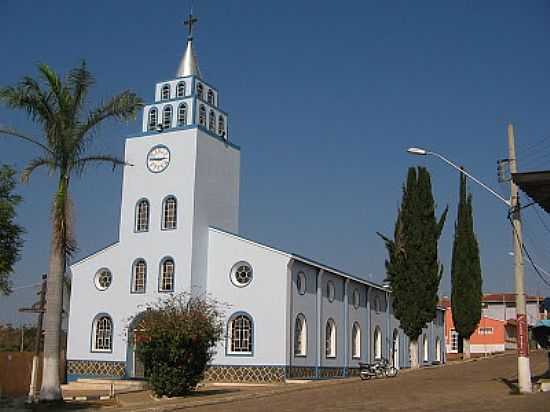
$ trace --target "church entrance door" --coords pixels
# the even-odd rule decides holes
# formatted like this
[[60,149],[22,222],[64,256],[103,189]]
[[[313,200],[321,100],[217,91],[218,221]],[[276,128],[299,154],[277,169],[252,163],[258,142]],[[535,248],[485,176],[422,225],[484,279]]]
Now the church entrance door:
[[144,339],[144,330],[142,325],[138,324],[132,331],[132,365],[133,363],[132,377],[135,378],[143,379],[145,375],[144,365],[138,355],[138,349],[140,344]]

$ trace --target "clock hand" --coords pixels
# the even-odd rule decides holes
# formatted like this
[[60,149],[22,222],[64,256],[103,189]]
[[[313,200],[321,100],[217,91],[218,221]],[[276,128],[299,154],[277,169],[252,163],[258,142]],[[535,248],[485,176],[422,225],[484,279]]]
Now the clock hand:
[[164,160],[168,158],[165,157],[162,157],[158,158],[150,158],[150,160],[155,161],[160,160]]

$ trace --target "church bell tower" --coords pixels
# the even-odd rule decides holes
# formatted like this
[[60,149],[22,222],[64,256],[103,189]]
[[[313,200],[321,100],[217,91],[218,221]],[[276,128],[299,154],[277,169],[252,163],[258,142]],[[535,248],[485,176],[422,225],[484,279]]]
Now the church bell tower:
[[[175,273],[173,291],[199,293],[205,292],[208,248],[208,227],[213,226],[234,233],[238,233],[240,149],[229,140],[227,113],[220,108],[219,92],[215,87],[203,79],[193,45],[193,29],[198,19],[191,14],[185,23],[188,27],[187,46],[177,70],[175,78],[157,83],[155,87],[154,101],[143,108],[142,135],[126,140],[125,161],[133,166],[125,168],[123,182],[120,233],[120,239],[129,258],[134,258],[141,254],[149,262],[160,262],[167,257],[174,260]],[[166,225],[167,212],[170,217],[170,225]],[[154,267],[148,272],[155,273],[158,269]]]

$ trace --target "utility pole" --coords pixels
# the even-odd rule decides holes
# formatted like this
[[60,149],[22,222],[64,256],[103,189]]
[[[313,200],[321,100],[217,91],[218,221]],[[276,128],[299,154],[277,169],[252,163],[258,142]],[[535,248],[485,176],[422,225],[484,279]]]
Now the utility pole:
[[31,403],[37,399],[36,395],[38,392],[38,367],[42,336],[44,314],[45,310],[47,285],[47,274],[42,274],[42,280],[41,289],[39,293],[39,302],[32,305],[32,308],[22,308],[18,310],[21,312],[34,313],[38,314],[34,346],[34,351],[31,375],[31,379],[28,397],[28,402]]
[[[514,262],[516,297],[516,324],[517,331],[516,335],[518,363],[518,384],[520,393],[527,393],[532,392],[531,376],[528,341],[528,331],[526,311],[526,300],[524,288],[524,278],[523,247],[520,208],[520,204],[518,194],[518,189],[513,180],[510,180],[511,189],[510,208],[510,215],[513,227]],[[511,174],[517,173],[517,162],[515,150],[515,141],[513,124],[509,123],[508,127],[509,165]]]

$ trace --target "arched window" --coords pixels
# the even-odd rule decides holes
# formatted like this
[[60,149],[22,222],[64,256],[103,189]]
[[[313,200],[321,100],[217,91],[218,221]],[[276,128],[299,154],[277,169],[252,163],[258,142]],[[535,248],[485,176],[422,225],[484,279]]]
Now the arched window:
[[170,128],[172,124],[172,106],[170,105],[168,105],[164,107],[163,112],[163,129]]
[[183,126],[187,124],[187,107],[185,103],[181,103],[178,107],[178,126]]
[[161,228],[164,230],[171,230],[176,228],[177,220],[177,202],[175,197],[169,196],[163,201],[163,205],[162,209],[163,211]]
[[196,89],[196,93],[198,97],[199,98],[203,100],[204,100],[203,90],[203,85],[201,83],[197,83]]
[[377,326],[374,331],[374,344],[373,346],[374,352],[373,354],[375,359],[381,359],[382,355],[382,336],[380,328]]
[[394,329],[393,335],[392,346],[392,361],[393,366],[397,369],[399,369],[400,365],[399,364],[399,350],[400,352],[399,346],[400,342],[399,341],[399,333],[397,329]]
[[225,121],[223,116],[221,114],[218,118],[218,133],[220,136],[224,136],[225,134]]
[[336,358],[336,327],[335,323],[333,319],[329,319],[326,324],[325,339],[326,354],[326,358]]
[[304,273],[305,272],[299,272],[297,276],[296,283],[297,288],[298,292],[300,295],[304,295],[306,291],[306,277]]
[[306,356],[307,348],[307,325],[305,317],[303,314],[298,314],[295,323],[294,348],[295,356]]
[[161,263],[160,274],[159,287],[159,291],[164,292],[170,292],[174,290],[174,270],[175,268],[173,259],[169,258],[165,258]]
[[161,95],[161,100],[169,100],[170,98],[170,85],[168,84],[166,84],[162,86]]
[[354,289],[352,297],[353,307],[356,309],[358,309],[360,305],[360,293],[358,289],[356,289],[358,288]]
[[436,336],[435,347],[435,359],[437,362],[441,362],[441,341],[439,335],[437,338]]
[[206,109],[204,105],[200,105],[199,112],[199,125],[204,126],[206,125]]
[[144,232],[148,231],[149,225],[149,204],[148,200],[143,199],[138,202],[136,207],[136,211],[135,228],[136,232]]
[[92,350],[100,352],[108,352],[112,351],[112,339],[113,327],[111,318],[107,315],[102,315],[95,318],[93,325],[93,329]]
[[184,97],[185,95],[185,82],[182,81],[177,84],[177,97]]
[[149,110],[148,125],[148,130],[155,130],[157,125],[158,119],[158,113],[157,109],[153,107]]
[[360,326],[358,322],[354,322],[352,329],[352,358],[359,359],[361,356],[361,331]]
[[208,89],[207,96],[207,100],[209,104],[213,106],[215,105],[214,98],[214,94],[212,90],[213,89]]
[[329,280],[327,283],[326,288],[327,286],[327,297],[329,301],[329,302],[333,302],[333,301],[335,297],[335,286],[333,281]]
[[146,289],[147,266],[144,259],[139,259],[134,262],[132,270],[132,280],[131,289],[132,293],[145,293]]
[[428,341],[427,337],[428,336],[424,335],[423,340],[423,360],[424,362],[428,362],[429,358]]
[[380,313],[381,311],[381,303],[380,296],[376,295],[374,301],[374,309],[376,313]]
[[212,109],[209,113],[209,123],[208,127],[211,132],[215,133],[216,116],[213,110]]
[[231,318],[228,324],[228,328],[229,352],[239,354],[251,354],[253,346],[253,324],[251,318],[245,314],[238,314]]

